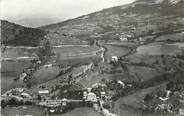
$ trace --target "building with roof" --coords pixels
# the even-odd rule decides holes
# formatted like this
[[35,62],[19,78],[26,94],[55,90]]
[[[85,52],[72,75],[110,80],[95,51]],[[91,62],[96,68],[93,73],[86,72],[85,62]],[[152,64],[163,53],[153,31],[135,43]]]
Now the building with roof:
[[111,59],[111,61],[116,62],[118,61],[118,57],[116,56],[112,56]]
[[86,101],[95,102],[97,102],[97,97],[95,93],[91,92],[87,94],[87,98]]

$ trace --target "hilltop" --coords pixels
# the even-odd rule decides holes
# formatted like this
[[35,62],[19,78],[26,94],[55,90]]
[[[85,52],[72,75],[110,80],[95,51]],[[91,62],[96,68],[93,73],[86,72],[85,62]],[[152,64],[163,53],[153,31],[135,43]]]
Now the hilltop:
[[164,28],[171,27],[173,27],[172,31],[173,30],[177,28],[183,28],[184,24],[183,22],[184,12],[184,1],[182,0],[172,1],[174,0],[138,0],[130,4],[115,7],[106,9],[86,15],[73,19],[58,23],[39,27],[41,29],[49,31],[49,38],[52,38],[52,40],[59,40],[67,37],[71,37],[77,39],[83,40],[85,41],[97,39],[109,41],[107,40],[119,40],[120,36],[126,33],[130,34],[131,33],[136,36],[144,35],[144,34],[153,32],[157,32]]
[[13,23],[9,22],[5,20],[1,20],[1,44],[3,45],[20,46],[38,46],[40,42],[44,37],[46,33],[45,31],[38,29],[26,27]]

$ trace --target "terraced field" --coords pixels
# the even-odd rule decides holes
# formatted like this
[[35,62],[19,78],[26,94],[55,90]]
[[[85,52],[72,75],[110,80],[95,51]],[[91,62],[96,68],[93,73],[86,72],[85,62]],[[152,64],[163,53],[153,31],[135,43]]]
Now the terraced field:
[[151,44],[150,44],[138,47],[137,50],[137,54],[146,55],[153,55],[151,56],[158,55],[175,55],[181,53],[180,45],[181,47],[182,45],[181,43],[177,45],[177,43],[175,44],[157,43],[153,43]]
[[[8,58],[12,60],[4,60],[2,61],[1,70],[1,83],[2,89],[1,87],[1,92],[3,92],[15,86],[18,87],[22,85],[21,83],[14,83],[13,79],[20,76],[20,74],[23,70],[24,69],[29,67],[31,63],[30,62],[30,58],[35,57],[34,55],[35,55],[38,49],[39,48],[29,48],[28,46],[27,50],[25,46],[25,48],[18,47],[16,48],[8,48],[2,55],[3,58]],[[69,65],[84,64],[90,63],[92,60],[97,58],[96,53],[97,52],[99,51],[99,48],[94,46],[95,47],[79,46],[71,46],[73,45],[69,46],[54,47],[53,50],[56,54],[56,58],[55,56],[52,61],[56,60],[53,63],[54,65],[65,64]],[[39,84],[37,83],[42,83],[53,79],[59,73],[59,69],[56,67],[52,67],[54,68],[43,69],[43,68],[39,70],[33,75],[35,79],[34,79],[32,83]],[[25,56],[29,58],[22,58],[20,57],[25,57]]]
[[120,45],[105,45],[106,49],[107,47],[107,53],[106,51],[105,57],[109,59],[113,56],[117,56],[120,57],[125,55],[131,51],[131,48],[119,46]]
[[6,108],[2,110],[1,115],[4,116],[14,116],[14,114],[16,114],[20,116],[30,115],[35,116],[41,116],[45,115],[45,112],[43,108],[35,106],[19,106],[17,107],[6,107]]

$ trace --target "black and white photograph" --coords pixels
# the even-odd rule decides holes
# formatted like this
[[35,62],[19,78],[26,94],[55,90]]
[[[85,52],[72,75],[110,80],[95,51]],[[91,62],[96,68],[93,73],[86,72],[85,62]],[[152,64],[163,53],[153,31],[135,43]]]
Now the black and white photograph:
[[3,116],[184,116],[184,0],[0,0],[0,40],[1,44],[0,55],[0,80],[1,96],[0,115]]

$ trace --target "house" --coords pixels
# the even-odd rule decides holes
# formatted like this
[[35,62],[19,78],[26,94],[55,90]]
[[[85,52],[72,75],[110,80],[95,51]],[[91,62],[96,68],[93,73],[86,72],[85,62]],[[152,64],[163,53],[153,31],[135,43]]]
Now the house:
[[49,68],[53,66],[52,64],[48,64],[43,66],[45,67],[43,68]]
[[107,85],[103,83],[96,83],[92,85],[92,88],[96,88],[100,87],[104,88],[108,86]]
[[15,90],[19,92],[22,92],[26,89],[24,88],[16,88]]
[[83,99],[86,100],[87,98],[87,92],[85,90],[83,93]]
[[20,82],[21,80],[22,82],[27,75],[26,73],[22,73],[19,78]]
[[126,37],[120,37],[120,41],[126,41],[127,43],[128,39],[127,37]]
[[132,35],[128,34],[125,36],[129,38],[134,37]]
[[89,93],[88,93],[86,101],[95,102],[97,102],[97,98],[95,93],[91,92]]
[[102,91],[101,93],[100,91],[101,98],[105,97],[105,95],[106,95],[104,91]]
[[106,102],[107,99],[105,91],[101,91],[103,92],[100,92],[101,99],[105,100]]
[[39,105],[47,107],[59,107],[61,105],[61,101],[59,100],[45,100],[47,101],[43,101],[39,103]]
[[39,90],[38,93],[41,94],[48,94],[49,92],[49,90]]
[[118,57],[116,56],[112,56],[111,59],[111,61],[116,62],[118,61]]
[[87,92],[89,92],[90,93],[92,89],[93,88],[87,88]]
[[12,95],[11,97],[15,99],[20,102],[21,101],[24,99],[21,97]]
[[117,83],[120,84],[124,89],[125,87],[125,83],[120,80],[119,79]]
[[41,64],[41,61],[39,60],[38,59],[37,64]]
[[41,97],[41,100],[45,101],[46,99],[46,95],[50,94],[49,93],[49,91],[47,90],[39,90],[38,93]]
[[62,102],[62,106],[66,106],[67,104],[67,100],[68,99],[64,98],[60,101]]
[[27,93],[23,93],[25,92],[21,93],[21,97],[26,98],[32,99],[32,97]]

